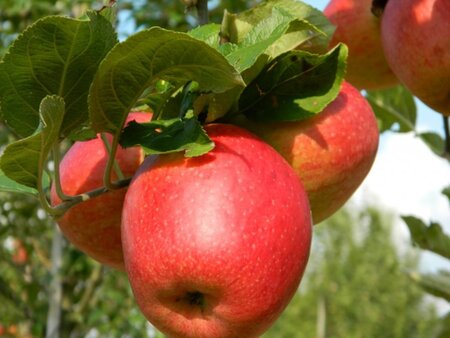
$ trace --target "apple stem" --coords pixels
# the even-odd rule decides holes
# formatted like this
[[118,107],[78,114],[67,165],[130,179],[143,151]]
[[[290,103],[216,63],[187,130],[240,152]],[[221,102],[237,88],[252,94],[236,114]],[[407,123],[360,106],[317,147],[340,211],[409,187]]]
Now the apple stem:
[[381,17],[384,10],[388,2],[388,0],[374,0],[372,1],[371,12],[377,17]]
[[[120,180],[124,179],[125,177],[118,163],[115,159],[115,157],[114,155],[113,166],[114,170],[117,176]],[[101,138],[110,156],[111,156],[111,145],[109,141],[104,133],[101,133]]]
[[74,198],[74,196],[70,196],[65,194],[63,191],[61,184],[60,175],[60,154],[59,143],[55,143],[53,146],[52,153],[54,165],[54,179],[55,189],[58,196],[62,201],[66,201],[70,200]]
[[[120,130],[118,134],[117,132],[113,137],[112,143],[109,149],[108,148],[109,154],[109,156],[107,164],[105,170],[103,180],[105,189],[110,190],[115,190],[121,188],[120,186],[116,186],[116,184],[115,183],[111,181],[111,175],[114,165],[115,162],[116,164],[115,156],[117,151],[118,145],[119,136]],[[122,176],[123,178],[123,173]]]
[[448,116],[443,116],[444,127],[445,139],[445,152],[444,154],[446,158],[450,161],[450,120]]
[[204,25],[208,23],[209,22],[208,7],[208,0],[198,0],[195,6],[197,10],[198,22],[199,25]]
[[[46,190],[44,187],[43,182],[43,174],[44,170],[43,168],[39,168],[37,181],[37,185],[38,197],[41,205],[44,210],[45,211],[50,215],[55,216],[53,217],[58,217],[62,215],[60,211],[56,211],[54,207],[52,207],[47,197]],[[59,163],[54,163],[56,164],[55,171],[55,175],[58,175],[58,179],[54,181],[59,181],[59,167]],[[61,191],[60,192],[62,193],[62,189],[60,189]]]

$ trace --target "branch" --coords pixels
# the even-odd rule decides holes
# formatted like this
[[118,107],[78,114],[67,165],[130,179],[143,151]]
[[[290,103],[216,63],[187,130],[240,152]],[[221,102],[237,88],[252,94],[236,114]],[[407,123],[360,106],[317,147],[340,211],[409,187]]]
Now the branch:
[[51,255],[52,266],[51,269],[51,278],[50,287],[48,291],[49,303],[49,310],[47,316],[46,338],[58,338],[61,321],[62,284],[61,272],[62,264],[63,237],[58,227],[54,227]]
[[197,0],[197,2],[195,6],[197,10],[198,20],[199,25],[204,25],[208,23],[209,21],[208,4],[208,0]]
[[80,300],[75,306],[73,312],[73,316],[75,319],[82,318],[84,313],[93,297],[94,293],[96,289],[101,283],[103,275],[103,265],[98,264],[94,268],[90,275],[88,280],[87,280],[85,288]]
[[[75,196],[72,200],[64,202],[52,208],[52,209],[49,213],[56,217],[60,217],[69,209],[75,205],[80,203],[91,199],[107,192],[111,190],[106,187],[100,187],[89,192],[85,193]],[[130,184],[132,177],[121,180],[113,182],[115,189],[120,189],[126,187]]]
[[450,160],[450,120],[448,116],[443,116],[443,117],[445,140],[444,157]]

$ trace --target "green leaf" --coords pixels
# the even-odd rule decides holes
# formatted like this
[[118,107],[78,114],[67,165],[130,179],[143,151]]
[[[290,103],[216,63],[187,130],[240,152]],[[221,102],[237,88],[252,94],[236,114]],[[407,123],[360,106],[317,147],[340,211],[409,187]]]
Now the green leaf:
[[366,97],[373,109],[377,117],[380,131],[382,132],[389,130],[400,132],[407,132],[414,131],[417,117],[417,109],[412,95],[404,86],[396,86],[396,87],[374,91],[368,91]]
[[450,272],[445,271],[441,270],[436,274],[422,274],[415,272],[409,274],[410,278],[416,282],[427,292],[433,295],[444,299],[450,302]]
[[72,132],[77,130],[87,123],[88,115],[87,98],[89,87],[100,62],[116,42],[116,35],[110,23],[100,15],[93,13],[89,13],[90,21],[83,21],[64,17],[50,16],[39,20],[18,37],[0,64],[0,98],[3,117],[11,128],[18,134],[23,137],[31,135],[39,125],[39,106],[43,98],[48,95],[57,95],[63,98],[66,104],[66,112],[61,131],[62,135],[66,136]]
[[240,97],[239,108],[248,118],[259,121],[292,121],[309,118],[319,113],[331,102],[335,99],[339,92],[341,84],[344,78],[347,53],[347,47],[341,44],[323,56],[301,51],[293,51],[285,54],[274,60],[260,75],[256,80],[249,84]]
[[443,232],[442,227],[438,224],[433,222],[428,226],[421,220],[415,217],[411,216],[403,216],[402,218],[407,225],[411,234],[413,242],[423,249],[431,251],[444,257],[450,259],[450,237]]
[[64,116],[65,108],[64,100],[60,97],[56,96],[46,96],[42,101],[39,109],[41,118],[41,124],[37,131],[33,135],[10,144],[6,148],[0,160],[0,166],[5,175],[18,183],[31,188],[38,188],[42,181],[45,164],[49,154],[53,146],[59,139],[60,129],[62,125]]
[[38,194],[37,190],[20,184],[9,178],[5,175],[1,169],[0,170],[0,191],[6,192],[19,193],[25,193],[29,194],[36,195]]
[[[222,35],[226,37],[231,43],[239,44],[246,36],[249,31],[260,22],[266,18],[269,17],[274,7],[285,11],[298,20],[308,22],[313,29],[308,33],[309,37],[306,41],[303,37],[304,32],[301,32],[299,36],[292,34],[289,39],[293,42],[298,39],[296,45],[303,49],[306,48],[310,51],[319,52],[324,52],[328,49],[329,41],[334,32],[334,28],[322,12],[305,3],[294,0],[275,0],[271,1],[266,1],[246,11],[236,14],[225,13],[222,25]],[[294,28],[291,32],[295,32]]]
[[198,116],[203,110],[207,109],[207,115],[206,122],[210,123],[224,116],[228,113],[232,112],[237,111],[237,101],[243,90],[244,89],[240,87],[236,87],[232,89],[223,93],[215,94],[211,94],[201,95],[194,103],[194,110]]
[[185,151],[185,156],[192,157],[203,155],[214,148],[214,144],[203,129],[201,125],[193,114],[189,114],[184,118],[178,118],[167,120],[157,120],[140,124],[133,121],[129,123],[122,133],[120,143],[124,147],[129,147],[139,145],[143,146],[146,154],[161,154],[181,151]]
[[447,187],[442,190],[442,194],[444,194],[449,200],[450,203],[450,186],[448,187]]
[[226,56],[228,61],[241,73],[255,64],[258,58],[286,32],[291,22],[296,19],[287,12],[277,8],[273,8],[273,14],[261,21],[250,30],[239,44],[237,49]]
[[244,85],[240,75],[219,52],[203,42],[195,39],[185,33],[173,32],[158,27],[154,27],[136,34],[114,47],[102,63],[91,86],[89,102],[91,119],[94,129],[98,132],[110,132],[114,134],[119,134],[128,113],[144,91],[152,86],[159,80],[166,80],[176,87],[180,87],[189,81],[198,81],[200,91],[207,92],[222,92],[234,87]]
[[417,134],[417,135],[435,154],[439,156],[443,156],[445,152],[445,142],[444,140],[439,134],[431,132],[425,132]]
[[206,43],[210,46],[216,49],[219,49],[220,41],[220,24],[211,23],[204,25],[200,26],[188,32],[188,35],[198,40],[202,41]]

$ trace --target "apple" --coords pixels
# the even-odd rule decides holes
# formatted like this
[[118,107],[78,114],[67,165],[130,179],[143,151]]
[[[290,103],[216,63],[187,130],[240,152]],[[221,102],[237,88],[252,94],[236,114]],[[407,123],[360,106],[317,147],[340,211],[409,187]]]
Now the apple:
[[286,306],[297,289],[308,260],[312,229],[309,206],[306,194],[294,171],[276,151],[254,135],[236,125],[212,124],[204,128],[215,143],[215,149],[201,157],[186,158],[180,153],[163,155],[156,158],[148,157],[135,175],[125,197],[122,221],[122,235],[125,265],[133,292],[141,311],[154,326],[171,338],[246,338],[257,337],[271,325]]
[[368,173],[374,161],[378,147],[379,133],[376,119],[370,105],[357,89],[345,81],[337,98],[331,103],[318,115],[310,119],[292,122],[286,122],[264,123],[245,120],[237,122],[255,133],[276,149],[288,162],[293,168],[302,182],[307,192],[312,210],[313,222],[317,224],[330,216],[340,208],[350,197],[362,182]]
[[391,68],[400,80],[413,94],[430,107],[446,116],[450,116],[450,1],[446,0],[390,0],[386,6],[382,20],[382,40],[387,60]]
[[[121,212],[126,189],[118,189],[104,194],[76,205],[68,210],[57,222],[62,232],[69,241],[82,251],[101,263],[120,270],[124,270],[120,231],[121,217]],[[103,180],[104,172],[108,158],[108,152],[101,138],[98,134],[95,139],[82,142],[75,142],[65,155],[60,164],[60,178],[63,192],[68,195],[75,195],[87,192],[103,186]],[[138,147],[123,149],[119,145],[115,159],[126,177],[132,177],[144,158],[143,151]],[[148,122],[151,118],[151,114],[141,112],[129,113],[127,121]],[[52,185],[51,194],[51,201],[54,206],[60,204],[61,200],[56,193],[56,189]],[[113,172],[113,179],[117,178]]]
[[378,89],[395,85],[399,82],[388,65],[384,55],[381,41],[380,26],[380,19],[373,15],[371,11],[372,0],[331,0],[323,12],[331,22],[336,26],[336,30],[331,40],[330,46],[334,46],[341,41],[348,46],[349,52],[347,70],[347,80],[359,89]]
[[28,260],[28,253],[22,241],[18,239],[14,239],[14,245],[13,243],[14,249],[12,257],[12,261],[17,265],[25,265]]

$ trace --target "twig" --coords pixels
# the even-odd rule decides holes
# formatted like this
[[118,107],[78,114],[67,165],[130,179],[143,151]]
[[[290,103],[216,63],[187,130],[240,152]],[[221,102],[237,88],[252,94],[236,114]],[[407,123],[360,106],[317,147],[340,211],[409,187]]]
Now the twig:
[[62,280],[61,276],[62,260],[63,238],[61,233],[58,227],[54,227],[51,257],[52,264],[51,271],[51,278],[50,289],[48,290],[49,304],[49,310],[47,316],[46,338],[59,338],[59,332],[61,321],[61,312],[62,290]]
[[443,120],[445,137],[445,147],[444,154],[446,158],[450,160],[450,120],[448,116],[443,116]]
[[103,266],[99,264],[94,267],[94,268],[90,275],[88,280],[86,281],[85,288],[80,300],[76,305],[73,311],[73,315],[76,319],[78,318],[82,318],[85,311],[89,304],[98,285],[100,285],[102,280],[103,274]]
[[199,25],[204,25],[208,23],[209,21],[208,4],[208,0],[197,0],[197,2],[195,6],[197,10],[198,21]]

